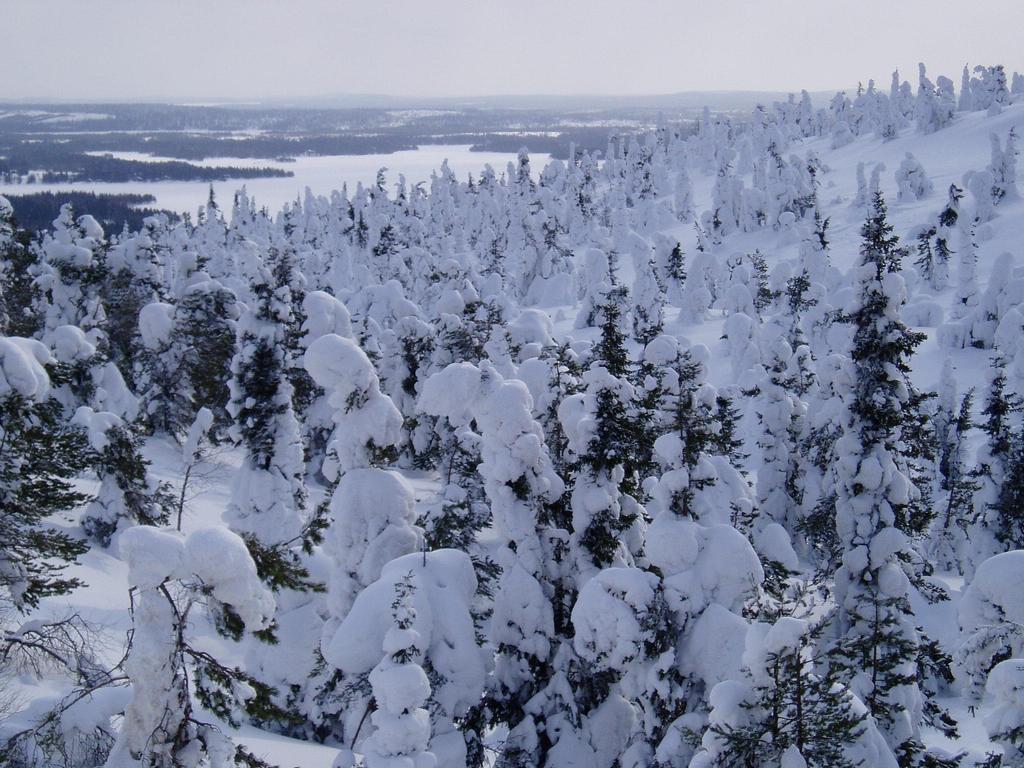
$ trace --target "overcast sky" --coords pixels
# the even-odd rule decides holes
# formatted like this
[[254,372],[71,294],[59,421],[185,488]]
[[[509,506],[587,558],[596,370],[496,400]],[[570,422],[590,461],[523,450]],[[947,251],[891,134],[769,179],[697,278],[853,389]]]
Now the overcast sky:
[[1024,0],[517,0],[90,0],[0,0],[3,76],[0,80],[0,98],[97,99],[187,99],[305,97],[360,93],[424,96],[585,93],[645,94],[695,90],[824,90],[849,86],[873,76],[887,87],[893,66],[915,85],[917,61],[926,61],[931,77],[945,73],[958,82],[963,63],[1002,63],[1010,70],[1024,70]]

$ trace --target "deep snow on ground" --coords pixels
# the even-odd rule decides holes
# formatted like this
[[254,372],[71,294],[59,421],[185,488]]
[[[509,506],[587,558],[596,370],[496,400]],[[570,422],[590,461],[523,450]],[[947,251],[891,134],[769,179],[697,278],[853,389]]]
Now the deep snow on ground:
[[[863,214],[849,205],[856,191],[856,163],[885,163],[882,183],[895,231],[903,237],[915,227],[936,218],[951,183],[961,183],[964,172],[985,167],[989,161],[991,131],[1004,137],[1012,125],[1024,133],[1024,103],[1019,103],[990,118],[984,112],[960,113],[952,127],[924,136],[908,130],[890,143],[869,136],[832,151],[827,138],[808,141],[791,149],[801,155],[813,149],[829,170],[821,178],[820,201],[824,215],[831,217],[831,256],[836,267],[846,270],[857,260]],[[464,147],[427,147],[415,152],[382,156],[301,158],[294,164],[281,164],[296,171],[296,178],[253,180],[246,185],[251,196],[273,208],[292,199],[308,184],[315,194],[325,194],[345,181],[372,182],[378,168],[387,165],[391,182],[403,171],[410,183],[424,179],[445,158],[461,178],[489,163],[502,170],[509,156],[470,152]],[[110,660],[119,658],[129,624],[126,566],[113,555],[94,549],[70,572],[88,584],[68,597],[45,601],[44,611],[54,615],[74,609],[101,627]],[[1000,205],[995,219],[978,230],[978,280],[983,291],[995,258],[1004,251],[1013,252],[1024,270],[1024,199]],[[183,523],[185,531],[218,523],[229,498],[231,473],[241,460],[238,451],[224,449],[204,468],[204,486],[191,502]],[[259,756],[281,766],[330,767],[336,750],[306,742],[299,742],[245,727],[233,734]],[[720,386],[732,383],[729,362],[721,350],[722,320],[716,313],[701,325],[681,325],[672,309],[665,331],[705,344],[712,350],[711,379]],[[944,574],[954,600],[936,605],[914,605],[917,620],[949,650],[957,646],[956,603],[963,585],[960,577]],[[951,745],[935,732],[926,731],[928,742],[967,750],[978,759],[990,748],[982,723],[985,705],[972,714],[958,698],[943,702],[960,720],[961,738]],[[785,234],[764,230],[726,239],[724,253],[761,250],[771,265],[797,257],[798,240]],[[206,196],[205,184],[87,185],[95,191],[153,191],[160,206],[182,210],[195,208]],[[898,203],[893,175],[908,151],[922,163],[935,188],[930,197],[910,203]],[[920,388],[935,389],[947,351],[939,347],[934,328],[925,329],[928,337],[915,354],[913,376]],[[983,386],[990,352],[969,349],[952,352],[960,391]],[[146,447],[156,478],[177,485],[180,474],[180,450],[166,441],[153,440]],[[594,337],[597,329],[573,330],[574,307],[548,308],[559,336]],[[436,486],[434,478],[424,473],[407,473],[420,505],[430,498]],[[696,210],[708,208],[712,178],[694,174]],[[24,678],[20,694],[25,697],[46,697],[55,683]],[[696,238],[691,227],[681,226],[672,231],[683,240],[686,253],[693,253]],[[226,182],[215,184],[217,194],[227,200],[237,184]],[[627,284],[632,280],[631,265],[623,262],[621,276]],[[936,299],[948,310],[952,287]],[[315,504],[323,491],[314,487],[309,504]],[[544,159],[534,157],[533,168],[541,169]]]

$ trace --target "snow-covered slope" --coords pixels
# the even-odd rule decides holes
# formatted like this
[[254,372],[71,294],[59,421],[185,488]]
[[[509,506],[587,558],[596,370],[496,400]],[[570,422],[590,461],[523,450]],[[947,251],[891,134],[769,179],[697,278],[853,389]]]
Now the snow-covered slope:
[[[310,577],[329,586],[325,603],[304,603],[289,587],[279,591],[279,622],[311,606],[302,635],[291,637],[277,658],[260,657],[283,681],[308,661],[299,650],[322,647],[324,665],[365,678],[385,704],[371,716],[365,685],[352,700],[331,709],[310,693],[302,713],[354,734],[347,745],[336,743],[339,729],[318,733],[327,745],[242,725],[224,729],[253,754],[278,766],[329,767],[357,737],[368,755],[385,755],[392,737],[407,753],[465,761],[465,747],[454,726],[472,713],[472,692],[485,697],[492,711],[521,711],[517,727],[503,721],[479,738],[536,749],[531,728],[539,731],[569,707],[559,660],[574,655],[614,690],[586,721],[565,765],[603,768],[616,749],[637,759],[632,765],[694,751],[693,731],[733,714],[724,703],[736,690],[714,684],[757,677],[758,631],[744,636],[754,609],[748,589],[763,597],[773,575],[763,564],[785,562],[808,578],[815,563],[789,521],[758,520],[757,504],[770,496],[760,477],[774,446],[763,444],[766,368],[771,367],[771,332],[726,269],[759,252],[767,268],[766,279],[777,290],[806,263],[813,223],[790,212],[757,226],[709,227],[720,201],[723,166],[749,192],[763,186],[756,159],[733,168],[702,161],[701,137],[681,142],[686,160],[660,158],[664,172],[689,168],[691,213],[658,218],[656,207],[672,196],[660,189],[648,213],[631,197],[628,216],[616,177],[594,164],[591,187],[555,163],[538,175],[524,156],[502,181],[488,173],[466,187],[442,172],[429,192],[401,189],[401,205],[361,188],[349,199],[310,196],[274,220],[249,208],[243,194],[228,225],[211,205],[206,219],[188,233],[155,221],[149,232],[114,245],[110,256],[128,265],[139,253],[173,253],[161,262],[166,302],[147,306],[172,319],[191,296],[231,294],[226,318],[241,331],[228,404],[241,446],[211,449],[191,470],[172,436],[159,433],[153,389],[140,393],[152,480],[166,483],[176,496],[187,470],[192,473],[180,529],[186,535],[214,526],[273,540],[263,519],[245,514],[274,505],[293,525],[277,538],[298,539],[300,524],[327,498],[328,529],[301,557]],[[869,131],[840,145],[830,130],[787,135],[786,156],[795,168],[815,158],[816,214],[826,220],[831,267],[820,296],[837,314],[856,308],[862,227],[869,211],[859,197],[873,172],[888,206],[889,222],[910,251],[904,260],[907,324],[925,335],[911,359],[911,380],[921,392],[946,389],[943,365],[950,364],[958,396],[974,388],[978,422],[991,375],[993,340],[1008,359],[1010,390],[1024,393],[1024,196],[1007,196],[992,211],[968,175],[986,169],[995,138],[1024,133],[1024,99],[992,111],[960,111],[949,126],[925,134],[906,124],[888,141]],[[630,340],[628,354],[663,391],[683,402],[689,393],[668,375],[688,349],[700,372],[693,374],[693,399],[715,408],[717,393],[733,393],[744,457],[732,461],[726,451],[687,464],[681,442],[655,441],[645,469],[661,475],[632,484],[622,467],[637,458],[601,455],[594,437],[609,401],[631,402],[646,380],[617,374],[612,360],[579,374],[571,391],[559,391],[547,365],[556,342],[573,364],[594,353],[607,332],[597,306],[615,294],[605,281],[614,255],[616,278],[638,302],[649,287],[658,244],[680,242],[690,273],[717,271],[717,303],[695,308],[691,294],[668,287],[664,326],[646,346]],[[110,548],[94,545],[66,573],[85,584],[65,595],[45,598],[31,619],[79,616],[95,636],[99,663],[117,667],[132,628],[128,565]],[[963,643],[962,624],[1000,600],[968,585],[978,562],[964,556],[963,573],[920,569],[923,584],[945,587],[951,600],[930,602],[919,582],[910,593],[914,624],[949,654]],[[944,737],[935,727],[922,728],[924,743],[951,751],[967,750],[966,766],[995,748],[981,722],[991,713],[1014,718],[1012,670],[1004,667],[977,708],[961,699],[962,677],[934,699],[960,722],[960,736]],[[953,184],[969,190],[960,204],[961,228],[976,241],[976,273],[951,263],[948,285],[935,290],[914,267],[916,233],[936,225]],[[60,668],[17,670],[8,687],[18,703],[2,732],[10,734],[35,722],[69,690]],[[261,340],[273,354],[281,380],[290,383],[266,403],[278,426],[267,452],[259,439],[239,435],[260,420],[260,400],[246,388],[245,367],[260,359]],[[198,609],[187,623],[195,645],[230,666],[253,664],[252,644],[226,639]],[[840,389],[850,333],[841,321],[810,342],[819,376]],[[445,538],[438,510],[478,504],[492,512],[462,557]],[[71,323],[90,349],[104,327],[102,313],[85,301],[77,317],[47,318],[38,334],[53,347]],[[41,246],[41,276],[59,286],[63,258],[92,259],[88,238],[68,236]],[[681,659],[645,657],[654,641],[636,616],[672,615]],[[674,696],[684,714],[663,730],[642,722],[635,700]],[[162,382],[187,370],[169,328],[143,331],[145,351],[176,361]],[[559,194],[591,192],[606,206],[603,214],[576,218]],[[897,177],[917,160],[932,190],[909,200]],[[717,490],[701,490],[684,521],[675,507],[698,470]],[[529,602],[578,593],[577,609],[560,617]],[[482,300],[501,318],[483,334],[466,308]],[[127,388],[90,371],[111,412]],[[494,597],[479,590],[488,557],[504,569]],[[888,755],[874,726],[857,742],[862,754]],[[106,716],[125,706],[124,686],[91,715]],[[601,549],[588,534],[602,526],[615,533],[615,546]],[[510,221],[497,265],[494,227],[504,214]],[[95,494],[101,480],[89,471],[75,481],[86,494]],[[838,418],[823,395],[808,420]],[[460,497],[459,478],[477,477],[477,496]],[[309,387],[310,399],[293,415],[293,388]],[[971,463],[984,434],[971,430],[965,454]],[[312,462],[301,482],[299,432]],[[813,605],[804,619],[821,618],[832,598]],[[691,681],[671,691],[669,667]],[[471,620],[491,644],[469,642]],[[54,523],[77,537],[77,518]],[[360,638],[352,617],[372,616]],[[803,637],[780,631],[779,649]],[[701,761],[720,747],[706,736]],[[69,403],[79,395],[63,385],[57,394]],[[297,297],[308,288],[304,326]],[[488,189],[487,204],[475,205],[477,189]],[[88,712],[69,725],[92,725]]]

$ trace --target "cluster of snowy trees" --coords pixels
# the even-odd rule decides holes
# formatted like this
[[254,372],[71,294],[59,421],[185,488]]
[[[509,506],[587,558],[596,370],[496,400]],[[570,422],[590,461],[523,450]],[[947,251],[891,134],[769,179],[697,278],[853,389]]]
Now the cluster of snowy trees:
[[[588,768],[916,766],[950,768],[961,758],[924,744],[925,727],[955,737],[958,725],[942,704],[959,669],[972,701],[989,691],[999,703],[989,727],[1008,767],[1024,755],[1024,605],[1015,587],[1024,575],[1024,367],[1024,280],[1005,256],[984,293],[977,284],[974,231],[1016,198],[1016,135],[993,136],[991,166],[967,174],[918,232],[894,233],[875,166],[869,183],[859,168],[860,253],[852,271],[836,269],[817,190],[828,169],[816,155],[791,152],[803,138],[828,135],[837,147],[860,135],[941,130],[965,110],[997,111],[1024,95],[1024,80],[993,66],[966,71],[958,98],[947,77],[931,84],[921,66],[917,93],[895,75],[889,95],[869,88],[814,111],[807,94],[740,120],[704,116],[695,135],[669,128],[612,140],[603,159],[580,152],[535,174],[525,150],[509,168],[460,181],[444,166],[423,186],[377,184],[302,199],[273,215],[239,192],[227,217],[212,198],[195,219],[173,226],[159,216],[114,237],[66,205],[44,237],[29,238],[0,197],[0,562],[2,667],[59,667],[75,685],[46,715],[10,733],[0,754],[8,765],[194,766],[262,763],[225,733],[243,723],[336,747],[338,768],[578,766]],[[80,586],[65,570],[93,546],[117,555],[127,566],[134,629],[125,659],[105,666],[76,621],[30,618],[42,599]],[[908,375],[921,336],[911,325],[935,325],[945,349],[991,349],[994,372],[986,392],[958,392],[951,361],[935,393],[918,390]],[[188,517],[189,479],[215,446],[233,446],[240,456],[222,521]],[[946,649],[926,634],[910,607],[950,599],[935,570],[961,572],[970,582],[960,607],[963,645]],[[710,382],[711,350],[667,330],[668,316],[690,325],[721,316],[732,386]],[[779,230],[801,244],[795,262],[729,251],[731,233]],[[180,444],[182,476],[172,485],[156,482],[142,447],[147,438]],[[934,195],[926,170],[909,154],[895,174],[901,200]],[[417,504],[407,470],[437,478],[436,496]],[[713,176],[710,209],[698,212],[690,174]],[[559,321],[575,308],[572,337],[558,337],[547,306]],[[692,254],[670,232],[696,227]],[[99,481],[95,496],[79,490],[82,473]],[[219,642],[197,635],[197,625],[215,626]],[[937,299],[953,295],[948,317]]]

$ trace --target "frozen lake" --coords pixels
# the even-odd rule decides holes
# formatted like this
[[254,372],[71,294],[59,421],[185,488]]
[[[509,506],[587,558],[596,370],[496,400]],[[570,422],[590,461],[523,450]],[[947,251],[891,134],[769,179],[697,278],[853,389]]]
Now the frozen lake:
[[[234,193],[244,185],[259,207],[265,206],[272,211],[280,209],[283,204],[302,197],[307,186],[317,195],[325,195],[347,183],[351,192],[358,181],[368,185],[374,183],[379,168],[387,168],[388,191],[393,192],[400,173],[405,175],[407,184],[427,181],[444,160],[460,180],[465,180],[468,174],[478,175],[485,165],[491,165],[500,176],[508,163],[517,159],[513,153],[471,152],[469,145],[425,145],[416,150],[374,155],[300,156],[293,162],[240,158],[210,158],[194,164],[209,166],[268,166],[293,171],[294,177],[283,178],[231,179],[212,183],[216,197],[222,209],[229,210]],[[210,184],[206,182],[127,182],[119,183],[87,182],[44,184],[0,184],[0,194],[30,194],[35,192],[71,190],[113,194],[122,193],[151,194],[156,197],[155,207],[194,214],[206,201]],[[536,174],[551,158],[545,154],[531,155],[531,165]],[[131,153],[113,153],[118,158],[155,161],[166,159]]]

